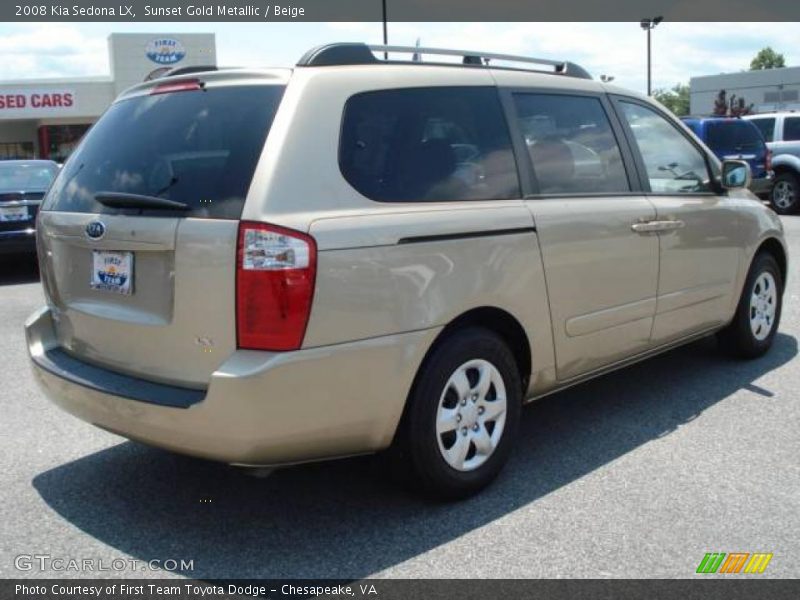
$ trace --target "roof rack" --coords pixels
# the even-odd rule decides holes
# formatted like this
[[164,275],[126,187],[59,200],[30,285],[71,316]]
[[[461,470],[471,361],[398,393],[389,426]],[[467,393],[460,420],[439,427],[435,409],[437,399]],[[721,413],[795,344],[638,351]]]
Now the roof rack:
[[[462,65],[472,67],[486,67],[493,60],[552,67],[552,70],[530,69],[492,66],[492,68],[509,68],[517,70],[528,70],[543,73],[548,73],[586,79],[592,79],[591,75],[580,66],[572,62],[484,52],[409,46],[395,46],[369,45],[361,43],[336,43],[316,47],[304,54],[298,62],[296,66],[329,66],[381,64],[426,64],[412,61],[399,61],[379,60],[373,52],[419,54],[462,57]],[[443,63],[451,66],[451,63]]]

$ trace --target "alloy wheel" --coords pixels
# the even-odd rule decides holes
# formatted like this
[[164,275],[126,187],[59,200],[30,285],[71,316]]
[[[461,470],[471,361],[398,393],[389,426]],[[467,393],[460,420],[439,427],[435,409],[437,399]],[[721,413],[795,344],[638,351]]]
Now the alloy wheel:
[[772,192],[772,201],[775,206],[783,210],[790,208],[795,202],[795,189],[791,182],[784,180],[776,182]]

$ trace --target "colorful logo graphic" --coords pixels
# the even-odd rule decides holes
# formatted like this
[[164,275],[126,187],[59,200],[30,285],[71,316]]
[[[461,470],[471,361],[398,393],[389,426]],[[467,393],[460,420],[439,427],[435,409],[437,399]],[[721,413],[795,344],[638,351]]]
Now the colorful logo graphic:
[[704,557],[697,568],[696,573],[705,574],[712,574],[716,573],[725,574],[736,574],[741,573],[758,574],[763,573],[766,569],[773,556],[773,553],[706,553]]
[[97,272],[97,276],[101,283],[115,287],[124,287],[129,275],[124,271],[122,258],[114,255],[104,257],[102,266]]
[[146,45],[146,56],[152,61],[159,64],[166,65],[175,64],[185,57],[186,51],[181,42],[175,39],[167,38],[153,39]]

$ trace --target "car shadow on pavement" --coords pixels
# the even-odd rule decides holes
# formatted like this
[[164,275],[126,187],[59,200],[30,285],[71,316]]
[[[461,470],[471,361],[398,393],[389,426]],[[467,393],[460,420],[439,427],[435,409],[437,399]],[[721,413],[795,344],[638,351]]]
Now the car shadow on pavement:
[[35,256],[31,255],[11,255],[7,256],[0,256],[0,286],[39,282],[40,280],[37,261]]
[[37,475],[32,483],[45,502],[64,519],[100,541],[137,559],[193,559],[194,571],[182,573],[192,578],[362,578],[406,561],[529,504],[650,441],[669,434],[743,387],[767,398],[772,393],[752,382],[798,355],[797,339],[781,333],[767,357],[745,363],[720,356],[713,339],[708,338],[544,399],[523,411],[520,439],[512,459],[496,483],[479,495],[456,505],[427,502],[412,491],[399,487],[384,476],[376,458],[358,458],[280,470],[267,479],[248,477],[233,468],[179,456],[127,442]]

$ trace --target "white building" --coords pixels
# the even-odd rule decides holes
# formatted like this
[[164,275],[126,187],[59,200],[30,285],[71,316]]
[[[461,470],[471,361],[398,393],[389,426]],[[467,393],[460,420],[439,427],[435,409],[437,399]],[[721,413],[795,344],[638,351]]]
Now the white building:
[[800,67],[781,68],[740,72],[690,78],[690,111],[692,115],[709,115],[713,113],[715,100],[721,90],[725,90],[728,100],[734,94],[739,98],[744,98],[746,105],[753,104],[753,112],[768,112],[792,110],[800,110]]
[[101,115],[117,95],[125,89],[170,68],[199,65],[216,66],[215,34],[120,34],[114,33],[108,37],[110,76],[55,79],[30,79],[11,81],[0,81],[0,159],[17,158],[48,158],[62,162],[85,132]]

